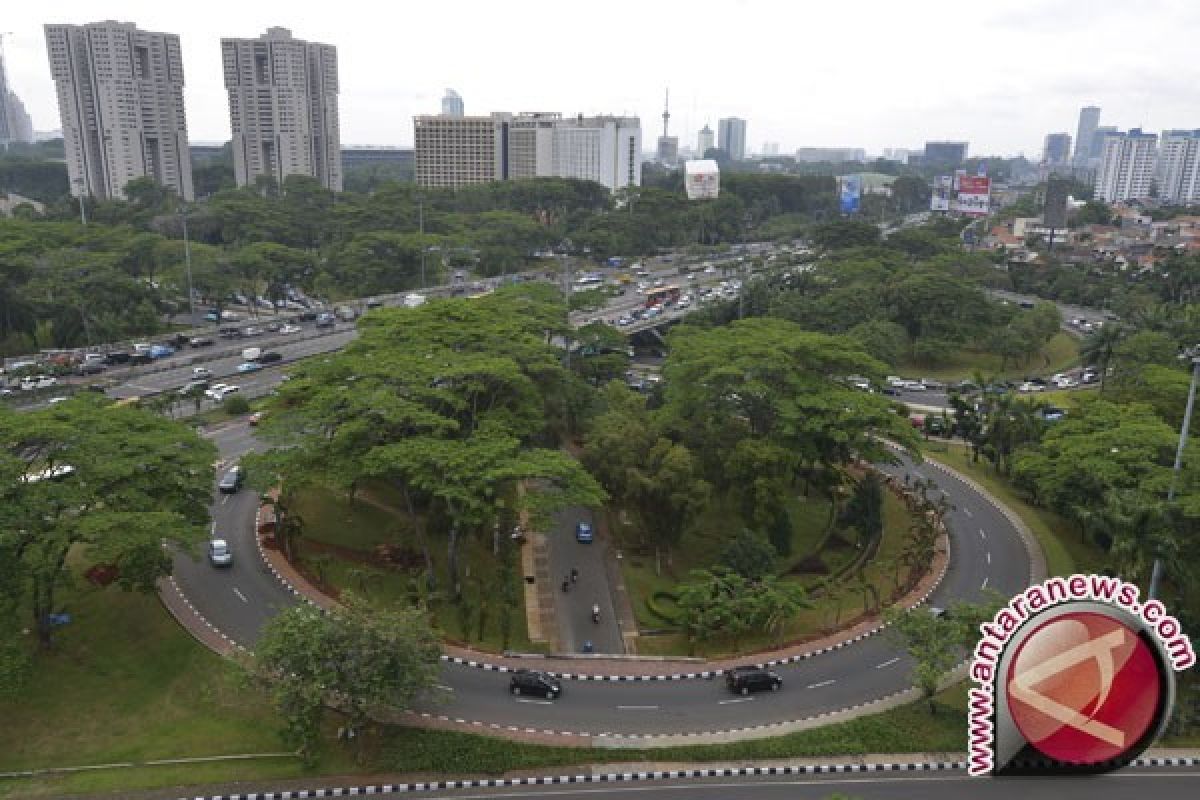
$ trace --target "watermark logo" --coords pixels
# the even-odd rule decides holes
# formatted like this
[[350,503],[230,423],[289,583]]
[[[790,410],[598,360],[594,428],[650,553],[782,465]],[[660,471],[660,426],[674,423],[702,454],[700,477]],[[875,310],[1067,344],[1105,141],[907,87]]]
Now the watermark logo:
[[1168,719],[1174,694],[1174,672],[1190,668],[1196,661],[1190,642],[1159,601],[1139,602],[1139,587],[1111,577],[1075,575],[1068,578],[1052,578],[1017,595],[980,629],[982,635],[971,662],[971,679],[978,685],[970,690],[969,772],[973,775],[1026,771],[1106,771],[1124,766],[1141,754],[1160,734]]

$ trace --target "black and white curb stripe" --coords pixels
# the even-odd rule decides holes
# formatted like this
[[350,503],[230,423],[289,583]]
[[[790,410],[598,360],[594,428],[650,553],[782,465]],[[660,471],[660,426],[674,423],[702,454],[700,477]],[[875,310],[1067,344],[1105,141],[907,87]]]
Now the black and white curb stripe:
[[[529,786],[618,783],[645,781],[748,777],[803,776],[850,774],[963,771],[967,766],[965,761],[944,761],[946,762],[803,765],[727,768],[703,768],[679,770],[626,772],[511,778],[454,780],[391,784],[373,784],[361,786],[290,790],[271,792],[182,797],[178,800],[286,800],[412,793],[444,790],[499,789]],[[1191,767],[1200,765],[1199,758],[1148,758],[1135,761],[1133,767]]]
[[207,628],[237,649],[244,652],[246,649],[243,645],[235,641],[214,625],[202,614],[198,611],[188,598],[179,587],[174,576],[168,576],[166,580],[170,584],[171,590],[199,621],[203,623]]

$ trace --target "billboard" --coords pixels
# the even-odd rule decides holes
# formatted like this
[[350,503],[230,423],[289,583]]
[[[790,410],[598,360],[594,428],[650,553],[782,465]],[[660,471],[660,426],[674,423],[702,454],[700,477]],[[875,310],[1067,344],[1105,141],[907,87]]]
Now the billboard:
[[839,206],[841,213],[846,214],[858,213],[860,206],[862,183],[861,176],[855,175],[850,175],[839,178],[840,189],[839,200]]
[[939,176],[935,178],[932,190],[930,210],[935,211],[949,212],[951,205],[951,193],[953,182],[952,176]]
[[1051,229],[1063,229],[1067,227],[1068,182],[1062,180],[1051,178],[1047,184],[1043,214],[1044,225]]
[[719,168],[717,162],[713,160],[690,160],[685,163],[685,188],[688,199],[710,199],[718,197],[719,189]]
[[958,190],[954,204],[954,210],[969,216],[985,216],[989,213],[990,193],[990,179],[986,177],[964,175],[958,176]]

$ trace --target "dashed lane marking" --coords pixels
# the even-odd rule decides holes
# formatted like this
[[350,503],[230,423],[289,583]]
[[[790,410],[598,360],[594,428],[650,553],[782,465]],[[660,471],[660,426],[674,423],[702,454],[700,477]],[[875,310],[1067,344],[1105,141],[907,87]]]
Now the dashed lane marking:
[[899,657],[895,657],[891,659],[875,666],[876,669],[880,669],[885,668],[893,664],[897,663],[900,659]]
[[745,697],[741,698],[737,698],[719,701],[718,702],[719,705],[735,704],[754,701],[752,700],[756,699],[752,697]]
[[244,594],[236,587],[234,587],[233,591],[238,598],[244,603],[248,603],[248,600]]
[[656,705],[618,705],[617,710],[644,710],[648,711],[655,710],[659,710],[660,707]]
[[806,688],[811,689],[821,688],[823,687],[834,684],[837,680],[832,679],[822,682],[810,685]]

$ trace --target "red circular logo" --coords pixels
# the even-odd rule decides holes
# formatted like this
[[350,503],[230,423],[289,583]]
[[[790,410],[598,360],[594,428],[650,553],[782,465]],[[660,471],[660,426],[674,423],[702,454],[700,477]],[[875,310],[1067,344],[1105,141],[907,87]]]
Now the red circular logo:
[[1157,659],[1139,635],[1121,622],[1100,612],[1075,612],[1056,617],[1034,630],[1021,644],[1007,671],[1006,694],[1011,717],[1023,737],[1041,753],[1060,762],[1091,766],[1119,758],[1137,744],[1155,720],[1162,692]]

